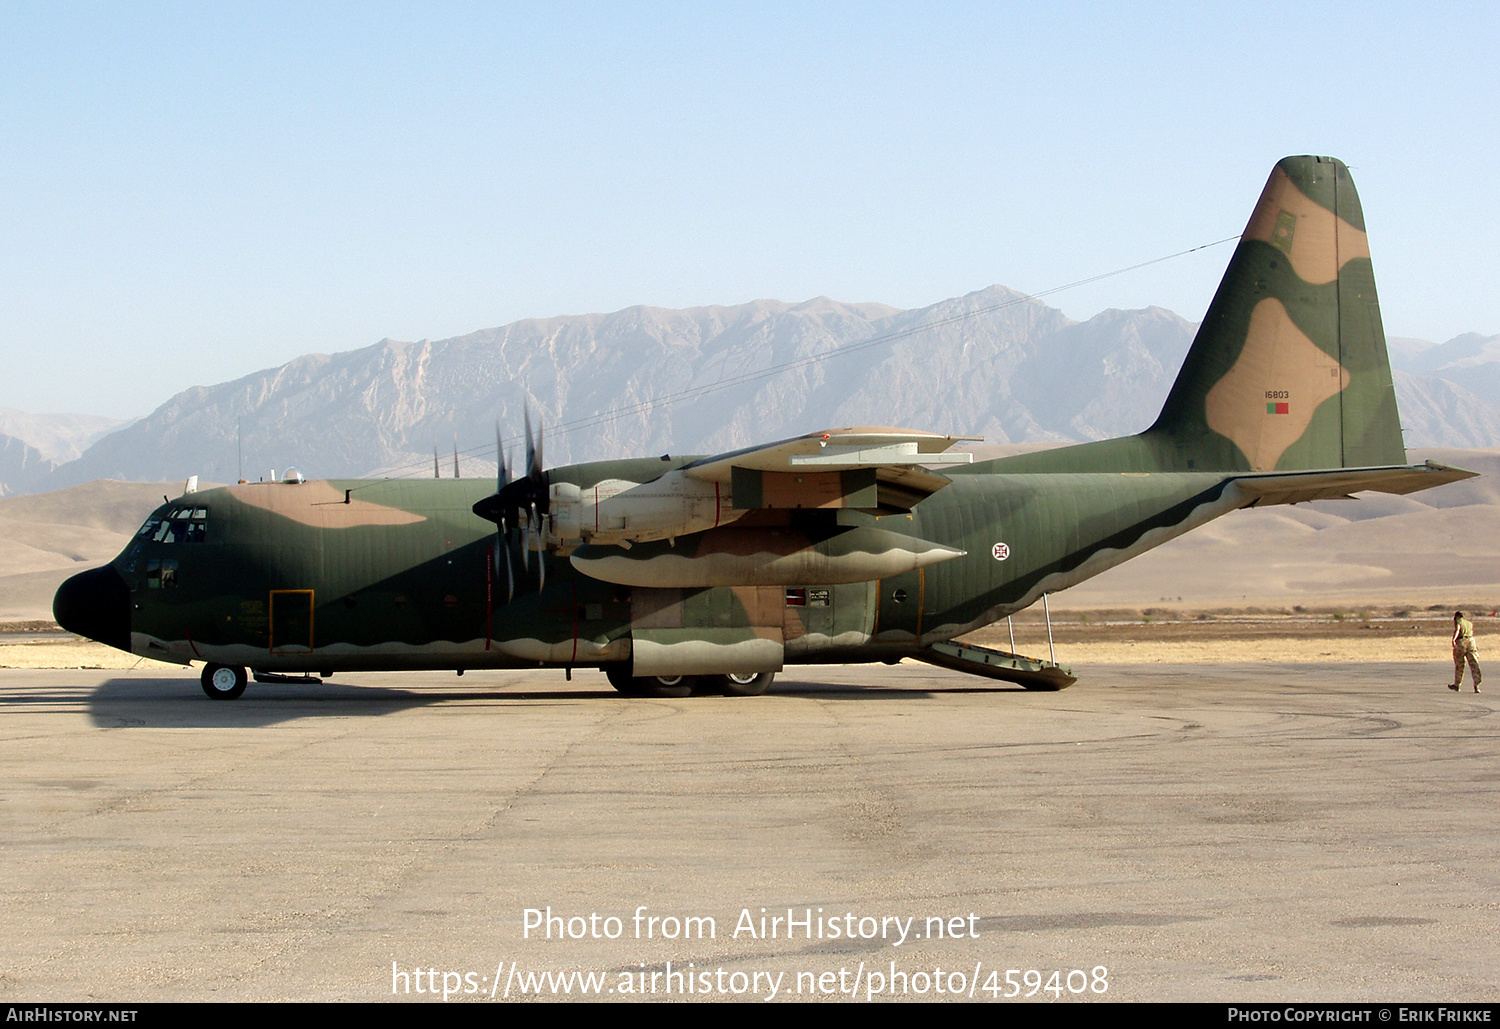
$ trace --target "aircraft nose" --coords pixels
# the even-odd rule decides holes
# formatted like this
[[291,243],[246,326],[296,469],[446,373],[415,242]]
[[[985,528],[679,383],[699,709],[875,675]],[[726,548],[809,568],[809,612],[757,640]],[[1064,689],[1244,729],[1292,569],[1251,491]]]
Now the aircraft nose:
[[130,596],[127,584],[114,567],[108,565],[71,576],[61,585],[54,597],[53,610],[55,620],[63,629],[128,652],[130,648]]

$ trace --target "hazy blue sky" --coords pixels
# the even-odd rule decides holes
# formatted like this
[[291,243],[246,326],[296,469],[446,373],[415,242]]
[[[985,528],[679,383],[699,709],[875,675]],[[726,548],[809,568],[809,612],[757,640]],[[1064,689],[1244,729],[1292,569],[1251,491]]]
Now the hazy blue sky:
[[[0,407],[138,416],[185,387],[231,379],[304,353],[355,349],[385,338],[442,338],[526,317],[614,310],[637,303],[677,307],[815,296],[917,307],[996,283],[1034,292],[1239,233],[1275,159],[1290,153],[1329,153],[1350,163],[1364,203],[1388,333],[1441,340],[1464,331],[1500,332],[1496,242],[1500,235],[1500,17],[1494,4],[1049,4],[297,5],[0,3],[0,344],[6,357]],[[1199,319],[1230,253],[1224,246],[1047,298],[1073,317],[1156,304]]]

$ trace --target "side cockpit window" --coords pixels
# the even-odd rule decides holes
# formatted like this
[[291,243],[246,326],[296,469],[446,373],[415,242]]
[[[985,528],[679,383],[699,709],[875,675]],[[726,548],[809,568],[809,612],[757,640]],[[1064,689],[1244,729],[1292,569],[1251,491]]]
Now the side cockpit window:
[[148,520],[137,535],[159,543],[189,543],[204,542],[207,538],[207,526],[208,510],[204,508],[174,508]]

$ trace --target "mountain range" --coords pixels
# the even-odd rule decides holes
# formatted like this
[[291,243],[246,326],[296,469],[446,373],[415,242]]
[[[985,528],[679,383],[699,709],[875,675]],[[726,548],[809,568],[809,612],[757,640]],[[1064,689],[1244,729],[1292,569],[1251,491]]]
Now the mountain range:
[[[441,341],[383,341],[352,352],[308,355],[230,382],[186,389],[140,420],[127,424],[80,416],[32,416],[0,411],[0,494],[51,490],[102,478],[175,482],[197,473],[207,482],[266,477],[293,464],[310,477],[433,473],[434,449],[444,478],[453,474],[455,448],[464,475],[494,475],[495,425],[519,448],[526,408],[543,424],[548,465],[663,452],[717,452],[833,426],[884,424],[983,437],[990,443],[1086,441],[1137,432],[1155,419],[1197,326],[1166,309],[1110,310],[1080,322],[1024,294],[996,286],[914,311],[820,298],[797,304],[769,300],[680,310],[636,306],[616,313],[530,319]],[[1392,367],[1408,446],[1500,446],[1500,338],[1468,334],[1441,344],[1393,338]]]

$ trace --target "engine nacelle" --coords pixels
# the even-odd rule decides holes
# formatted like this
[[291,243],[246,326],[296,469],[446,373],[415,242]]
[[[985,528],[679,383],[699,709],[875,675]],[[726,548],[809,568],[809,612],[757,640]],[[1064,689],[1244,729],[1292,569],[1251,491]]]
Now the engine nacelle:
[[611,478],[584,489],[568,482],[550,485],[549,535],[559,542],[581,541],[598,544],[631,544],[672,538],[702,531],[733,522],[747,512],[732,508],[728,489],[717,483],[703,481],[673,470],[646,484]]

